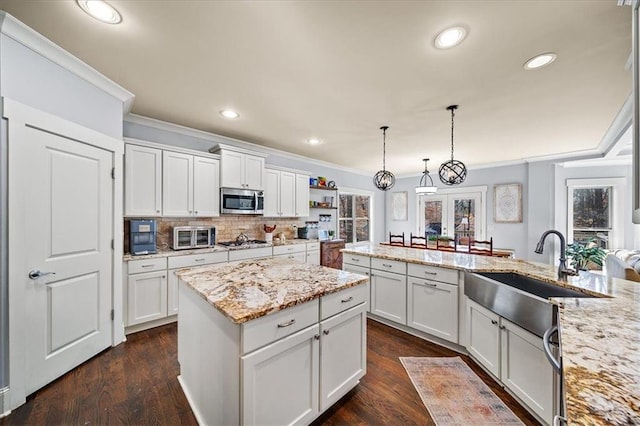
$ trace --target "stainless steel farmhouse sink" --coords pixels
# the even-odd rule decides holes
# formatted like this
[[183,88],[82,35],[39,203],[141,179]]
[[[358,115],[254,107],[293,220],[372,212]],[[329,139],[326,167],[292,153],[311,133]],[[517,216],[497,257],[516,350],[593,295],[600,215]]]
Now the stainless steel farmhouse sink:
[[547,299],[554,297],[563,297],[567,298],[580,297],[593,297],[581,292],[557,286],[531,278],[512,273],[467,273],[465,275],[465,294],[471,299],[490,310],[536,335],[542,338],[545,331],[553,325],[553,306]]

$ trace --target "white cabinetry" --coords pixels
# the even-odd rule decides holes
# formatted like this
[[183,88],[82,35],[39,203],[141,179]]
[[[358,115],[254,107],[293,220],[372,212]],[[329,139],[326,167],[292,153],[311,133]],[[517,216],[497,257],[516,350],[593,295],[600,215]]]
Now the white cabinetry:
[[290,244],[292,245],[278,246],[273,246],[273,257],[282,257],[300,263],[306,263],[307,258],[306,253],[306,244]]
[[292,171],[272,168],[265,168],[265,188],[264,195],[265,199],[264,210],[264,217],[305,217],[309,215],[309,196],[308,175],[298,174]]
[[391,261],[383,259],[373,258],[371,261],[371,272],[370,276],[371,284],[371,313],[398,323],[406,325],[407,301],[407,287],[406,264],[402,262]]
[[[407,304],[407,325],[414,328],[454,343],[458,343],[458,285],[457,281],[458,275],[457,271],[419,265],[409,264],[408,271]],[[433,279],[415,278],[424,276],[433,277]]]
[[553,407],[554,371],[546,359],[543,348],[542,339],[503,318],[471,300],[467,300],[467,315],[469,339],[467,349],[472,356],[498,379],[535,413],[547,423],[551,424],[553,420]]
[[163,216],[184,217],[192,216],[209,217],[219,215],[219,161],[215,159],[168,151],[163,151]]
[[320,242],[312,242],[306,244],[306,263],[314,265],[320,265]]
[[248,151],[243,151],[225,148],[221,144],[212,152],[219,152],[221,157],[221,162],[220,183],[221,187],[230,188],[264,190],[264,173],[265,157]]
[[[364,256],[344,253],[343,258],[343,270],[354,273],[362,275],[370,276],[370,266],[371,260],[368,256]],[[371,295],[368,291],[366,295],[367,305],[367,311],[371,313]]]
[[125,187],[125,216],[151,217],[160,216],[162,207],[162,151],[159,149],[127,144],[125,148],[125,173],[124,177]]

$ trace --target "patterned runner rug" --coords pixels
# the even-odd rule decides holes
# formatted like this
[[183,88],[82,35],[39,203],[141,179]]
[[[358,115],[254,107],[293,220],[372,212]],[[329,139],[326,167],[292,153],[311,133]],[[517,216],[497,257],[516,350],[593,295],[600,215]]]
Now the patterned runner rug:
[[519,419],[494,393],[459,357],[438,358],[420,357],[399,357],[402,363],[428,411],[436,424],[441,426],[448,425],[523,425]]

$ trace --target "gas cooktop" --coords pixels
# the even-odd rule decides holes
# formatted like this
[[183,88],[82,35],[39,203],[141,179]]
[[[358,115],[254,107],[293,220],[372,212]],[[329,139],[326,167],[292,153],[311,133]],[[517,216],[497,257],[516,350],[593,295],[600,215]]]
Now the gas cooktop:
[[247,247],[267,244],[266,241],[262,240],[248,240],[248,241],[240,243],[236,241],[226,241],[218,242],[217,244],[227,247]]

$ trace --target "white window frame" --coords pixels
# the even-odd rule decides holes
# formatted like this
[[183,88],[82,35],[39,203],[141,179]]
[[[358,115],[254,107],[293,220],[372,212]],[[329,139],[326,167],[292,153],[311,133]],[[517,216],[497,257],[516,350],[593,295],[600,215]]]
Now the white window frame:
[[567,239],[569,243],[573,242],[573,235],[574,231],[573,222],[573,189],[598,188],[612,187],[611,198],[609,201],[611,218],[611,231],[609,235],[608,249],[621,248],[624,244],[624,211],[625,189],[626,179],[622,177],[616,178],[601,178],[579,179],[566,179],[567,195],[567,215],[566,219],[567,227]]
[[370,201],[369,212],[369,240],[365,241],[355,242],[355,236],[356,228],[354,223],[353,231],[354,233],[354,241],[348,244],[356,245],[373,243],[374,239],[374,215],[375,197],[375,193],[371,191],[361,189],[341,187],[338,191],[338,196],[337,225],[336,236],[339,238],[341,216],[340,215],[340,197],[342,194],[368,196]]
[[[476,210],[481,213],[481,217],[476,219],[476,234],[476,239],[481,240],[486,240],[487,220],[487,212],[486,203],[487,185],[475,186],[453,188],[439,188],[435,196],[447,196],[447,210],[452,210],[453,200],[468,194],[476,196],[479,195],[479,204]],[[418,236],[423,234],[424,218],[421,212],[422,200],[434,196],[425,194],[421,194],[416,197],[416,225],[415,229]],[[447,236],[453,237],[453,226],[448,226],[454,221],[449,219],[447,229]]]

